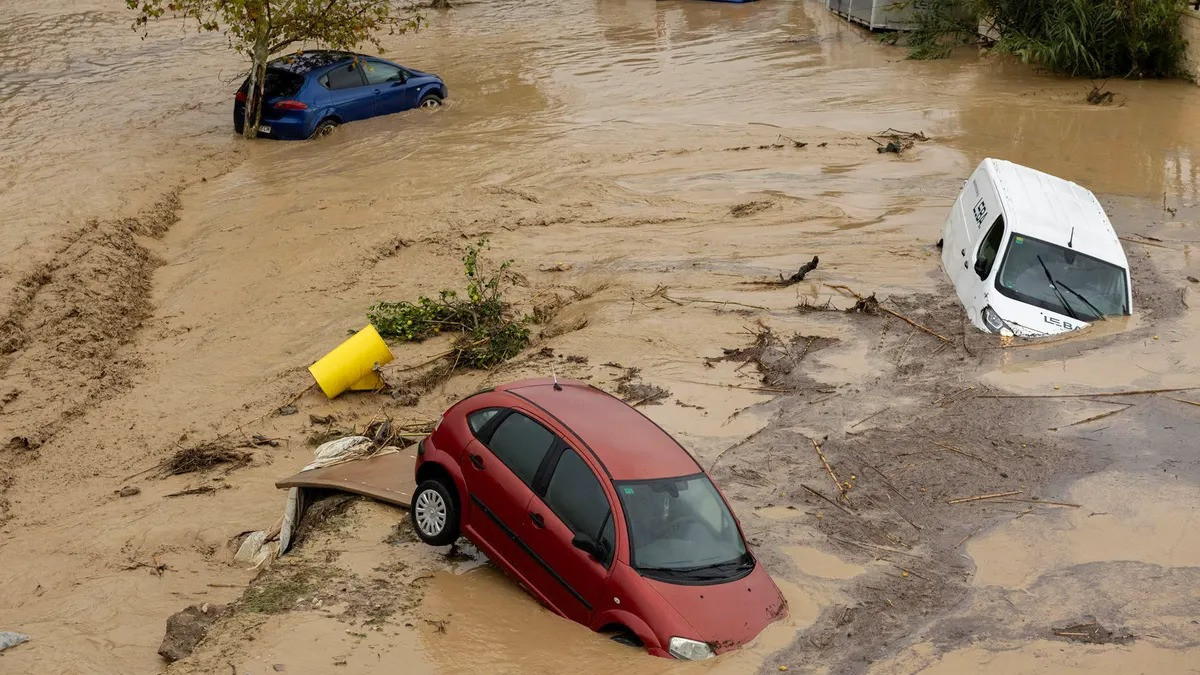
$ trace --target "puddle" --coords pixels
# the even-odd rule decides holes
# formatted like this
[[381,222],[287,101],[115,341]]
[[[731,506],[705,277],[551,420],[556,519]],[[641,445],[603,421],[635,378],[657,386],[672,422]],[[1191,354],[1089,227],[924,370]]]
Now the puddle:
[[1160,476],[1107,472],[1085,478],[1074,484],[1061,501],[1080,504],[1080,508],[1043,506],[966,545],[977,566],[975,584],[982,586],[1025,587],[1047,573],[1066,567],[1092,562],[1119,561],[1137,561],[1165,567],[1200,567],[1200,530],[1194,526],[1200,519],[1200,492],[1189,482],[1166,481]]
[[801,574],[824,579],[843,580],[854,578],[865,571],[865,567],[844,561],[840,558],[811,547],[801,546],[786,546],[781,549],[793,562]]
[[421,608],[427,627],[421,630],[422,650],[426,658],[438,665],[439,672],[454,673],[473,671],[482,663],[489,663],[489,672],[504,673],[559,672],[564,660],[563,646],[568,644],[572,672],[599,673],[627,670],[646,674],[709,673],[722,675],[755,671],[774,653],[790,644],[798,632],[815,620],[823,603],[798,585],[783,581],[777,581],[789,604],[789,616],[767,627],[753,642],[738,650],[701,663],[687,663],[650,656],[642,649],[621,645],[579,624],[558,617],[542,607],[491,565],[457,576],[438,574],[430,583]]
[[935,656],[935,648],[928,644],[914,646],[897,657],[876,665],[868,671],[873,675],[906,675],[912,673],[927,675],[961,675],[965,673],[980,675],[1093,675],[1097,673],[1119,673],[1123,675],[1158,675],[1162,673],[1200,673],[1200,649],[1170,649],[1143,642],[1119,646],[1078,646],[1044,640],[1039,640],[1016,648],[991,650],[983,646],[974,646]]

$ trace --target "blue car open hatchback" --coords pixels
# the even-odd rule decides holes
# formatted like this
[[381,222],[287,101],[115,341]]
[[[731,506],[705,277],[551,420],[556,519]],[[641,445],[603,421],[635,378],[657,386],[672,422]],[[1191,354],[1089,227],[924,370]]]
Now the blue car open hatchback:
[[[346,52],[321,50],[301,52],[273,60],[267,66],[264,84],[264,100],[258,136],[278,139],[301,140],[326,134],[339,124],[421,107],[438,107],[447,96],[446,85],[440,77],[408,68],[379,58]],[[243,133],[245,104],[249,83],[247,78],[236,94],[234,106],[234,129],[239,134]]]

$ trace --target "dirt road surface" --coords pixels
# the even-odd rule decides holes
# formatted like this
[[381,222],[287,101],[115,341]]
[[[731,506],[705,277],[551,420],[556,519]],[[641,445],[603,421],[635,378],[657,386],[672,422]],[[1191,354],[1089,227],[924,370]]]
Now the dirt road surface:
[[[648,672],[990,673],[1195,672],[1200,659],[1200,464],[1192,441],[1200,430],[1200,345],[1196,304],[1200,89],[1181,82],[1112,82],[1116,105],[1085,105],[1089,84],[1038,74],[1019,64],[966,52],[944,62],[911,62],[807,0],[764,0],[743,6],[689,1],[568,0],[538,4],[500,0],[431,13],[428,30],[389,42],[391,58],[446,77],[450,105],[348,125],[316,143],[243,142],[231,133],[231,100],[242,65],[218,38],[166,22],[141,39],[118,1],[61,0],[0,6],[0,589],[0,629],[27,633],[33,641],[0,655],[0,671],[50,673],[377,672],[382,665],[408,673]],[[263,574],[232,563],[231,540],[277,521],[284,497],[272,484],[311,460],[312,415],[335,415],[337,428],[361,428],[374,417],[424,421],[483,384],[554,373],[612,389],[627,367],[671,396],[642,410],[690,448],[725,488],[756,550],[786,593],[791,615],[743,650],[700,665],[657,660],[550,615],[485,562],[414,543],[400,511],[359,499],[342,504],[289,555]],[[967,173],[985,156],[1008,158],[1078,181],[1100,193],[1134,267],[1135,316],[1043,345],[1006,344],[964,325],[933,248],[947,210]],[[537,344],[496,371],[460,373],[407,406],[388,396],[356,393],[331,402],[311,389],[306,367],[364,322],[368,305],[459,285],[462,247],[487,236],[490,260],[515,259],[517,308],[562,305],[535,332]],[[158,478],[152,468],[176,449],[223,435],[239,441],[260,434],[279,442],[252,448],[248,467]],[[236,603],[192,656],[168,668],[156,653],[167,617],[191,603]],[[924,131],[931,139],[899,155],[877,153],[870,136],[888,128]],[[395,345],[394,381],[447,344]],[[890,313],[845,313],[855,299],[833,285],[876,296]],[[796,286],[755,284],[793,271],[817,254],[821,265]],[[1095,621],[1121,640],[1082,644],[1072,627]],[[843,502],[816,454],[815,440],[849,490]],[[1100,397],[1091,394],[1177,388],[1178,392]],[[274,412],[292,401],[300,414]]]

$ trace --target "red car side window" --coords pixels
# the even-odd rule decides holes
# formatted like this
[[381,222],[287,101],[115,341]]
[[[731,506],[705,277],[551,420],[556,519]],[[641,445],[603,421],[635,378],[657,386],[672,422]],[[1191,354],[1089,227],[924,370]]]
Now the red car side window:
[[486,445],[503,463],[528,485],[532,485],[543,460],[557,439],[554,434],[532,419],[520,413],[514,412],[505,417],[495,429]]
[[576,534],[585,534],[601,545],[604,555],[601,561],[606,565],[611,561],[615,546],[611,507],[599,481],[591,469],[577,453],[567,447],[563,452],[547,485],[544,500],[553,512]]

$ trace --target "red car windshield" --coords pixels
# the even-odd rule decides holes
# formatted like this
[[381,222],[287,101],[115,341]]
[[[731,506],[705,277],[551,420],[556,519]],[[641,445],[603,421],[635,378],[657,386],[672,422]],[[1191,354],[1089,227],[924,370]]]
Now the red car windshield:
[[709,478],[702,474],[668,479],[620,482],[615,485],[621,499],[629,532],[633,567],[650,576],[666,576],[672,581],[684,576],[696,580],[719,580],[743,575],[754,566],[733,516]]

